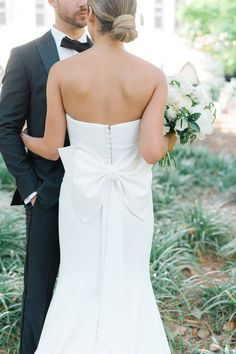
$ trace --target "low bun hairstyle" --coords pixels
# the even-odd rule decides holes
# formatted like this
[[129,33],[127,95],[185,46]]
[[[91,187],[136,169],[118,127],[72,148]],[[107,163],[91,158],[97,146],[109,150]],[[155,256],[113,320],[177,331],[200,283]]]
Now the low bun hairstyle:
[[136,0],[88,0],[88,4],[92,9],[95,15],[101,24],[101,33],[111,33],[112,37],[116,40],[127,43],[136,39],[138,35],[136,28],[135,17],[136,12],[137,4]]

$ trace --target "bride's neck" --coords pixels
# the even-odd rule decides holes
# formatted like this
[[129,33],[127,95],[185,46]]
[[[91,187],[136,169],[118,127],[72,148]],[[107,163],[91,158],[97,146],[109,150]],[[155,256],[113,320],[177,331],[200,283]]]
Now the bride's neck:
[[122,42],[118,41],[113,39],[110,34],[102,34],[98,33],[100,34],[95,34],[93,39],[94,43],[94,49],[105,51],[103,50],[109,50],[109,49],[113,51],[116,50],[124,50],[124,46]]

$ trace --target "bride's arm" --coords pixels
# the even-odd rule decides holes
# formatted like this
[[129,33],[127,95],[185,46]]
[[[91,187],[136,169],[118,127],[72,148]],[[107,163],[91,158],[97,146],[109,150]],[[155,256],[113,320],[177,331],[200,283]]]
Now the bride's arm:
[[156,86],[154,90],[151,98],[149,102],[144,111],[141,122],[140,139],[140,150],[143,157],[147,162],[152,164],[160,160],[168,151],[172,150],[176,140],[175,134],[173,133],[163,136],[164,118],[164,113],[166,105],[168,90],[168,86],[166,78],[162,71],[158,70],[157,73],[157,79]]
[[53,160],[57,160],[59,157],[58,148],[63,147],[65,138],[66,129],[65,112],[61,96],[60,87],[58,79],[58,75],[57,64],[52,67],[49,73],[47,85],[47,113],[46,118],[44,135],[42,138],[32,137],[27,134],[22,132],[21,136],[24,143],[27,148],[34,153],[46,159]]

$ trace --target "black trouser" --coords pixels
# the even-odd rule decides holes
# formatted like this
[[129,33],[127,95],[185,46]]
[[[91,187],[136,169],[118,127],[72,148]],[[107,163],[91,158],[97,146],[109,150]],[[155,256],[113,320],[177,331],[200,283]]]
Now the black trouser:
[[30,202],[26,207],[26,229],[27,239],[26,254],[24,276],[24,288],[22,308],[21,335],[20,354],[33,354],[36,350],[40,337],[46,314],[51,300],[58,271],[60,258],[59,253],[58,224],[58,205],[48,210],[43,208],[37,199],[33,207]]

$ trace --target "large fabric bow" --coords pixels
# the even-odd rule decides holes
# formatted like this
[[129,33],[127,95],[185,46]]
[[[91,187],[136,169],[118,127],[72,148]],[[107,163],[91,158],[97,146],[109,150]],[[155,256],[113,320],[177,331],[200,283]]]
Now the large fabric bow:
[[58,150],[65,169],[65,178],[71,186],[71,195],[78,214],[82,222],[86,222],[90,220],[96,212],[103,204],[106,193],[109,189],[109,185],[113,183],[113,187],[118,189],[125,205],[128,210],[140,219],[144,220],[148,204],[150,200],[152,175],[152,165],[148,164],[138,153],[130,153],[130,151],[120,157],[116,163],[107,165],[100,155],[86,147],[80,146],[72,145]]

